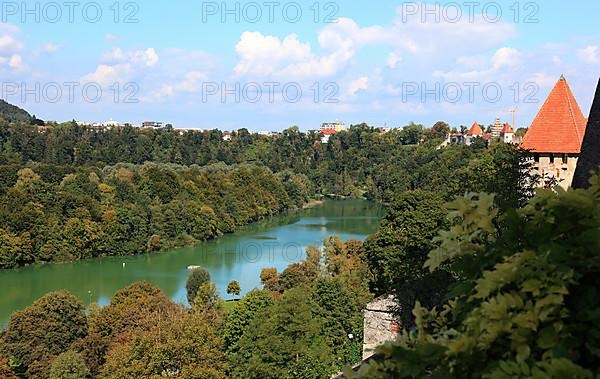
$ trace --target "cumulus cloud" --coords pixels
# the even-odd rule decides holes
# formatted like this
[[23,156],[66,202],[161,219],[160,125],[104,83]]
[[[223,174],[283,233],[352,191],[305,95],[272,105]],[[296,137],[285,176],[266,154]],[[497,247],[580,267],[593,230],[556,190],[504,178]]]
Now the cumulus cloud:
[[396,69],[398,65],[402,60],[402,58],[396,53],[393,52],[388,55],[387,62],[386,62],[388,67],[391,69]]
[[1,36],[0,37],[0,52],[12,52],[20,50],[24,47],[23,46],[14,36],[8,35],[3,35]]
[[497,50],[492,58],[493,68],[497,70],[504,67],[513,67],[519,64],[520,58],[520,54],[518,50],[514,48],[504,47]]
[[[337,23],[328,25],[319,32],[317,37],[318,47],[299,40],[296,34],[291,34],[281,38],[256,32],[244,32],[235,48],[239,60],[234,69],[234,74],[250,76],[285,77],[293,79],[300,79],[329,77],[340,73],[352,62],[362,47],[377,45],[392,47],[385,63],[391,69],[396,68],[399,62],[410,56],[423,60],[448,59],[452,60],[467,52],[472,52],[474,45],[483,51],[516,35],[516,26],[506,22],[491,23],[478,16],[472,21],[466,17],[456,22],[429,20],[423,23],[418,16],[403,19],[400,5],[391,26],[360,26],[354,20],[347,18],[339,18]],[[516,64],[516,50],[507,49],[496,52],[495,63],[499,67]],[[439,5],[429,4],[428,9],[434,6],[440,9]]]
[[42,46],[42,50],[43,52],[48,54],[52,54],[60,50],[62,47],[63,46],[52,43],[47,43]]
[[24,62],[21,52],[24,47],[17,37],[17,35],[20,31],[19,28],[13,25],[4,23],[0,23],[0,73],[9,75],[21,72],[27,69],[28,67]]
[[584,62],[588,64],[595,64],[600,63],[600,57],[598,53],[599,47],[595,45],[591,45],[579,50],[578,50],[577,54],[580,59]]
[[[239,62],[234,69],[234,73],[239,76],[251,76],[285,78],[292,80],[316,77],[324,77],[334,75],[339,69],[343,67],[354,54],[353,50],[347,46],[337,45],[328,53],[318,57],[312,50],[310,44],[299,41],[296,34],[290,34],[282,39],[257,32],[244,32],[235,48],[239,58]],[[321,46],[330,50],[330,41],[326,39],[320,40]]]
[[102,59],[109,64],[126,64],[143,65],[149,67],[154,66],[159,61],[159,57],[154,48],[149,48],[145,50],[124,51],[120,48],[114,48],[114,49],[104,54]]
[[[498,76],[503,69],[511,69],[517,67],[521,61],[521,54],[517,49],[509,47],[503,47],[496,50],[491,57],[487,59],[487,63],[477,62],[481,67],[478,69],[472,69],[472,65],[466,63],[466,70],[462,71],[455,70],[451,71],[435,70],[432,75],[436,78],[441,78],[450,81],[468,81],[491,80]],[[461,57],[457,62],[468,62],[471,60],[467,57]]]
[[351,82],[348,88],[348,92],[350,96],[356,96],[356,94],[360,91],[366,91],[369,87],[369,78],[367,77],[361,77]]
[[98,65],[95,71],[83,77],[83,81],[94,82],[102,86],[108,86],[114,83],[124,83],[131,80],[136,73],[145,68],[149,68],[154,66],[159,62],[159,57],[154,48],[149,48],[145,50],[125,51],[119,48],[116,48],[103,55],[102,59],[104,63]]

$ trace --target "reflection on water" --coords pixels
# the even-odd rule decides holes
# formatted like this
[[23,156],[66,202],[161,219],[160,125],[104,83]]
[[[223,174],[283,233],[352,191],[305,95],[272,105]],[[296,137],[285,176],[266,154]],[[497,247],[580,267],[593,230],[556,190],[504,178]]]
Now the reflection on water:
[[103,305],[107,304],[115,291],[137,281],[146,280],[157,285],[168,295],[178,302],[184,303],[186,299],[184,287],[190,265],[199,265],[208,269],[222,294],[226,299],[226,286],[232,280],[238,280],[244,293],[260,286],[259,272],[264,268],[273,267],[282,270],[290,264],[305,258],[305,248],[311,244],[321,245],[324,239],[331,235],[337,235],[343,239],[363,239],[377,228],[383,209],[375,203],[356,200],[343,201],[327,201],[321,206],[267,219],[241,228],[235,233],[188,248],[148,255],[129,257],[113,257],[66,264],[39,266],[0,272],[0,287],[4,291],[0,300],[0,323],[4,323],[13,311],[24,308],[49,291],[68,289],[85,303],[98,302]]

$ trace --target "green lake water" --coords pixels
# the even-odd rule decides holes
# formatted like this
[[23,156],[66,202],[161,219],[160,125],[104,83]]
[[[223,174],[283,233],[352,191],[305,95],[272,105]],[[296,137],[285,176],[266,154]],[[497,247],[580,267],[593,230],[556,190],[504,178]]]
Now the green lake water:
[[11,313],[29,305],[47,292],[65,289],[79,297],[86,305],[93,301],[105,306],[116,291],[137,281],[145,280],[157,285],[169,296],[179,303],[186,303],[185,284],[190,264],[207,268],[222,295],[227,300],[226,288],[229,281],[236,280],[241,284],[243,294],[261,286],[259,275],[263,268],[275,267],[281,271],[289,265],[305,258],[305,248],[312,243],[320,247],[327,236],[336,235],[343,239],[363,239],[377,229],[384,209],[376,203],[358,200],[342,201],[328,201],[320,206],[275,217],[250,225],[239,228],[237,232],[187,248],[141,256],[103,258],[66,264],[35,266],[12,270],[0,271],[0,286],[2,293],[0,300],[0,326],[7,322]]

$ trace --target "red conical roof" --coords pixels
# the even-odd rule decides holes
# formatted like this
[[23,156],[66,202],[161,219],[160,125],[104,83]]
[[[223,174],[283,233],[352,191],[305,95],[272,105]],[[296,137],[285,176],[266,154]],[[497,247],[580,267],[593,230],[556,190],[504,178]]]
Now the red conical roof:
[[522,148],[535,152],[544,153],[566,153],[577,154],[581,152],[581,148],[587,122],[566,80],[562,76],[551,92],[532,124],[524,138]]
[[510,124],[506,123],[503,128],[501,132],[502,133],[514,133],[514,131],[511,126]]
[[469,135],[482,135],[484,134],[483,130],[480,125],[476,122],[475,122],[467,133]]

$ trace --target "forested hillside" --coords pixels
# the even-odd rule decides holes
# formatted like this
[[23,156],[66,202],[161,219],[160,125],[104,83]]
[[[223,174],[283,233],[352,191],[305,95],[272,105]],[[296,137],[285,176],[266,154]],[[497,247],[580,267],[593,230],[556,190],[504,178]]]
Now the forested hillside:
[[28,112],[1,99],[0,100],[0,119],[7,123],[28,123],[34,120]]
[[383,133],[364,124],[353,126],[347,131],[334,135],[328,144],[321,143],[320,134],[303,134],[296,128],[287,129],[279,136],[267,137],[242,129],[233,134],[232,141],[224,141],[221,131],[179,131],[167,128],[158,130],[127,127],[100,130],[71,123],[55,125],[43,131],[27,125],[0,125],[0,163],[23,165],[30,161],[61,165],[102,167],[119,163],[141,164],[149,162],[204,166],[215,163],[235,164],[246,163],[264,165],[276,173],[288,170],[296,174],[307,175],[318,193],[357,196],[364,193],[367,197],[386,202],[392,201],[396,193],[421,188],[443,193],[447,200],[468,190],[485,190],[492,193],[505,188],[505,184],[515,180],[519,159],[515,148],[500,143],[490,150],[482,142],[471,146],[454,146],[444,149],[437,149],[449,126],[441,121],[429,130],[414,124],[405,128]]
[[23,168],[16,165],[0,167],[3,174],[0,195],[0,268],[9,268],[31,263],[60,262],[103,256],[131,255],[188,245],[234,231],[239,226],[303,205],[311,195],[311,188],[301,186],[308,181],[297,175],[278,177],[265,168],[252,165],[193,167],[148,163],[144,165],[122,164],[100,168],[36,164]]

